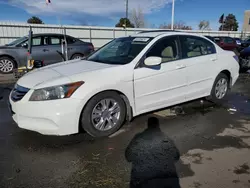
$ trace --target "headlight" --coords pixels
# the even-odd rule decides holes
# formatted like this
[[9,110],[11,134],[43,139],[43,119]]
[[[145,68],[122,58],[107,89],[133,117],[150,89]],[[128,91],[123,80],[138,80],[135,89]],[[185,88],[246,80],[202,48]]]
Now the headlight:
[[75,82],[77,83],[73,83],[64,85],[56,86],[45,88],[35,90],[31,96],[29,100],[32,101],[39,101],[52,100],[68,98],[85,82]]

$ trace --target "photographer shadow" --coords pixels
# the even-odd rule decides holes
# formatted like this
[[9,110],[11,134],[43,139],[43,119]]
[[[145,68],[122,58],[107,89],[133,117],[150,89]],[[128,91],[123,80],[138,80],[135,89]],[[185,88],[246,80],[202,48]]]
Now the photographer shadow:
[[136,135],[129,144],[125,152],[125,156],[127,161],[132,163],[131,177],[130,184],[130,188],[180,188],[179,179],[176,170],[175,163],[179,160],[180,156],[179,152],[174,143],[174,142],[163,133],[160,128],[158,119],[154,117],[148,118],[148,125],[147,129],[140,133]]

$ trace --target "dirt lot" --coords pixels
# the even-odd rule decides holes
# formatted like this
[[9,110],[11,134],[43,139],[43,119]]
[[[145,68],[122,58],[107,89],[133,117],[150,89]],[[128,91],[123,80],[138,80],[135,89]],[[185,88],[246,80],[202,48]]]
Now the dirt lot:
[[[166,164],[173,165],[171,158],[173,154],[172,150],[164,150],[168,155],[163,159],[159,156],[145,158],[144,156],[152,152],[160,154],[161,147],[156,147],[157,153],[153,149],[157,139],[151,143],[141,138],[148,133],[146,124],[148,117],[155,116],[160,120],[160,128],[157,134],[165,135],[164,138],[173,140],[173,145],[180,151],[180,158],[176,164],[176,170],[182,187],[189,188],[236,188],[250,188],[250,79],[250,75],[242,75],[222,106],[216,106],[208,102],[202,104],[198,101],[183,105],[183,113],[176,115],[167,110],[141,116],[134,119],[131,123],[124,126],[116,136],[95,140],[83,133],[76,135],[61,137],[46,136],[20,129],[12,120],[7,107],[8,85],[2,85],[0,90],[3,94],[3,98],[0,102],[0,188],[17,187],[23,188],[52,187],[85,187],[89,188],[100,187],[117,187],[121,188],[129,187],[131,167],[131,163],[127,162],[125,155],[126,151],[130,151],[128,145],[136,134],[141,140],[141,147],[134,151],[144,160],[145,167],[155,163],[157,168],[157,160],[161,158],[160,164]],[[158,169],[150,169],[153,173]],[[155,132],[150,132],[151,137]]]

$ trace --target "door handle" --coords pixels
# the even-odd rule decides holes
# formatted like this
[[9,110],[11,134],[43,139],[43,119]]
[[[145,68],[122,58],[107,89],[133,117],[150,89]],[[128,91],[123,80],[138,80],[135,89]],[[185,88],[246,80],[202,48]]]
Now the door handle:
[[176,69],[182,69],[187,67],[184,65],[178,65],[177,64]]
[[43,49],[43,52],[50,51],[47,49]]

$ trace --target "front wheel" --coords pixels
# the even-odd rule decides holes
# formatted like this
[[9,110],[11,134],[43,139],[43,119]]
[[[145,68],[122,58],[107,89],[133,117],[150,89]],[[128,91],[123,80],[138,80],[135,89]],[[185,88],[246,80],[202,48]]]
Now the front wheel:
[[226,96],[228,92],[229,88],[229,79],[227,75],[223,73],[220,73],[217,77],[214,83],[211,93],[211,98],[213,102],[217,103],[221,103]]
[[0,73],[4,74],[8,74],[12,73],[15,67],[15,63],[14,60],[10,59],[12,58],[6,57],[1,57],[0,60]]
[[119,130],[119,129],[123,124],[125,119],[126,113],[126,107],[125,103],[118,93],[114,92],[110,91],[112,92],[106,92],[98,94],[91,99],[87,104],[84,110],[83,110],[81,122],[81,126],[86,132],[94,137],[103,137],[108,136],[114,133]]

